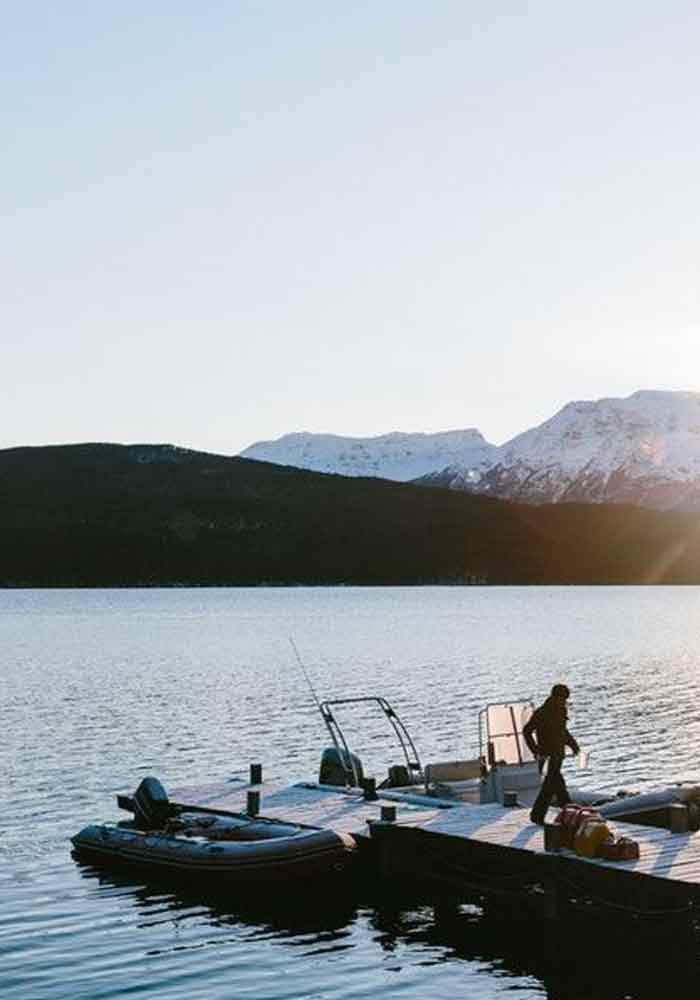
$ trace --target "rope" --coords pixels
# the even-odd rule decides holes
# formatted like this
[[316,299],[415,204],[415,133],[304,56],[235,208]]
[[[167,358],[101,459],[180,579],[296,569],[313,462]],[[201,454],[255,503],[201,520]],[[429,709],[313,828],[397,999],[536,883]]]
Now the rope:
[[[498,888],[489,881],[472,881],[476,873],[472,870],[453,862],[447,862],[436,851],[428,849],[424,852],[439,862],[439,866],[451,873],[459,874],[465,887],[480,892],[486,891],[495,894],[513,896],[522,894],[518,891]],[[520,881],[530,882],[538,880],[535,871],[525,870],[523,871],[488,876],[490,880],[494,879],[500,883]]]
[[[489,881],[474,881],[474,871],[453,862],[446,862],[436,851],[428,849],[424,852],[440,863],[440,867],[460,876],[464,887],[475,892],[511,897],[523,895],[518,890],[500,888],[501,883],[519,881],[542,886],[541,872],[528,869],[515,873],[489,876]],[[669,908],[657,909],[640,909],[626,904],[616,903],[581,887],[565,875],[558,872],[554,880],[563,882],[580,895],[603,907],[639,917],[648,918],[689,915],[697,908],[697,903],[690,899],[686,905]],[[492,884],[493,878],[498,882],[498,887]]]
[[692,899],[685,905],[670,908],[658,909],[639,909],[629,905],[617,903],[596,895],[587,889],[583,889],[570,879],[558,873],[558,879],[566,883],[571,888],[602,906],[642,917],[656,917],[687,914],[691,913],[697,905]]

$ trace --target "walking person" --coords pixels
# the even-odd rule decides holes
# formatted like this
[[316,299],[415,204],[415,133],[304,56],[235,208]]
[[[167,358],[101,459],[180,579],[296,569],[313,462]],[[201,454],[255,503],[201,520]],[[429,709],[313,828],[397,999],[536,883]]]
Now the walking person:
[[537,760],[541,771],[547,760],[547,771],[539,793],[530,813],[530,818],[533,823],[542,825],[552,798],[556,798],[557,803],[560,808],[571,801],[561,770],[566,746],[570,747],[575,755],[580,750],[577,742],[567,729],[567,703],[570,693],[569,688],[564,684],[556,684],[552,687],[550,695],[542,705],[538,707],[523,728],[523,735],[527,745]]

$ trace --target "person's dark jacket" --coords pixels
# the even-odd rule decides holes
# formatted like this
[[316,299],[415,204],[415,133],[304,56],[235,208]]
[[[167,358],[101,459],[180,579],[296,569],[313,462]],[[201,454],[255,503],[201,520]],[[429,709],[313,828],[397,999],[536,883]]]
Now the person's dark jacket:
[[567,712],[565,699],[550,696],[533,714],[523,728],[523,735],[528,746],[535,757],[547,757],[555,755],[564,755],[565,746],[569,746],[575,754],[579,751],[578,744],[567,728]]

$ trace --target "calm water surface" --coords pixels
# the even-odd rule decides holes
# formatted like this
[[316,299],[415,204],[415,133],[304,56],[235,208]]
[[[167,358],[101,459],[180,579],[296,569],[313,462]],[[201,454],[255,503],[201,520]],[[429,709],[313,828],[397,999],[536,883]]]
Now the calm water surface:
[[[700,961],[694,939],[660,953],[621,938],[546,940],[540,927],[503,924],[467,905],[446,924],[421,900],[381,898],[364,890],[319,907],[290,892],[274,907],[169,890],[122,877],[100,877],[72,861],[68,837],[90,821],[115,817],[114,793],[133,790],[144,773],[155,773],[168,786],[246,774],[249,761],[263,760],[267,777],[296,780],[315,776],[326,735],[287,640],[292,635],[322,697],[382,693],[400,710],[425,760],[475,754],[477,710],[489,700],[530,696],[540,700],[557,679],[572,686],[571,728],[592,753],[590,772],[571,775],[579,783],[606,789],[644,789],[682,778],[700,781],[700,588],[498,588],[0,591],[3,696],[0,702],[0,994],[3,1000],[143,996],[151,998],[306,997],[503,997],[653,997],[668,988],[669,962],[674,984],[696,982]],[[374,774],[385,760],[382,720],[358,717],[355,744]]]

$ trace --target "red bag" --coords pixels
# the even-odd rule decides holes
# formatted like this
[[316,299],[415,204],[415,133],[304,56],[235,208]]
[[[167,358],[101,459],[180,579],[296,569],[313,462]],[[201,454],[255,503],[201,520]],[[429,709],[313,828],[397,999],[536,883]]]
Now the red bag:
[[606,841],[598,847],[597,856],[607,860],[617,861],[624,860],[634,860],[638,859],[640,855],[638,842],[624,836]]

